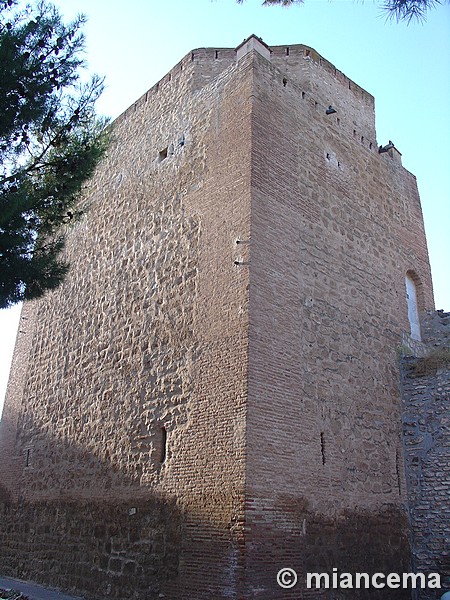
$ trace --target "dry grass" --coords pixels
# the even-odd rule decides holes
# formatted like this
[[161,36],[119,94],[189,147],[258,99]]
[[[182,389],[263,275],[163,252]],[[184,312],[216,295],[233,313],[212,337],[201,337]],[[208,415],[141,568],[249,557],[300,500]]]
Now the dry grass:
[[438,369],[448,367],[450,366],[450,347],[441,347],[428,353],[425,357],[417,360],[414,369],[415,375],[421,376],[435,373]]

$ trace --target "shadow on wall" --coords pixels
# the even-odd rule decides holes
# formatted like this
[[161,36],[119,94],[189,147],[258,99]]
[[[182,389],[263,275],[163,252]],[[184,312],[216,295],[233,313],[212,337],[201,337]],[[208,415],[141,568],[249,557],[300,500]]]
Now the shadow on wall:
[[[341,572],[401,572],[409,570],[409,556],[405,516],[398,508],[386,506],[376,514],[349,511],[337,517],[313,513],[303,499],[290,497],[279,491],[271,509],[248,519],[246,531],[232,508],[237,503],[225,495],[213,497],[193,489],[191,498],[163,495],[140,485],[138,481],[123,474],[110,462],[102,462],[82,450],[71,447],[71,461],[65,465],[67,480],[71,480],[71,470],[79,474],[70,491],[56,485],[47,489],[48,499],[26,500],[24,496],[17,501],[3,499],[0,505],[0,562],[2,575],[38,582],[97,599],[152,600],[163,598],[174,600],[249,599],[272,600],[308,598],[341,599],[405,600],[411,598],[408,590],[306,590],[304,584],[308,570],[332,573],[333,566]],[[281,590],[276,583],[276,573],[286,565],[295,568],[299,575],[299,584],[294,590]],[[82,476],[83,465],[96,464],[99,475],[91,492],[93,499],[87,497]],[[213,505],[216,513],[232,515],[228,523],[214,523],[204,516]],[[62,453],[61,440],[46,440],[55,454]],[[105,481],[113,482],[113,488],[105,489]]]
[[[135,482],[121,478],[112,464],[96,464],[103,476],[97,478],[94,499],[82,499],[76,495],[82,488],[83,480],[81,475],[70,490],[56,487],[47,491],[48,499],[27,500],[21,495],[15,502],[4,486],[0,486],[0,575],[32,581],[70,591],[81,592],[91,598],[136,598],[149,599],[158,598],[167,583],[177,575],[181,546],[182,516],[174,498],[166,498],[144,490],[137,490]],[[121,481],[121,488],[129,488],[128,499],[122,492],[116,501],[105,488],[105,475],[108,471]],[[73,463],[67,464],[67,478],[76,463],[77,469],[90,462],[99,462],[97,457],[87,456],[85,452],[72,452]],[[57,441],[49,440],[55,454],[61,452]],[[103,501],[102,492],[107,496]]]
[[[280,494],[277,499],[271,523],[263,518],[252,527],[251,542],[253,553],[247,557],[247,598],[260,598],[254,592],[259,588],[271,590],[272,594],[260,597],[275,600],[323,599],[328,600],[351,599],[364,600],[411,600],[411,591],[399,589],[338,589],[340,573],[401,573],[410,571],[409,549],[406,514],[396,506],[386,505],[376,513],[349,510],[338,516],[327,515],[314,513],[303,499]],[[279,590],[278,595],[272,584],[275,567],[293,567],[298,575],[299,586],[292,590]],[[323,573],[329,576],[329,589],[325,589],[324,578],[320,589],[306,589],[307,573]],[[333,588],[333,568],[337,574],[338,586]],[[273,569],[264,566],[273,565]]]
[[[237,554],[233,522],[211,524],[212,520],[204,516],[209,506],[217,507],[216,512],[231,514],[236,499],[225,496],[209,497],[199,487],[188,501],[169,492],[161,492],[140,483],[141,470],[136,469],[135,477],[123,472],[110,460],[104,460],[80,447],[68,443],[67,438],[51,438],[35,427],[34,432],[44,455],[40,457],[37,447],[29,457],[25,446],[19,452],[21,462],[18,495],[9,493],[4,484],[0,484],[0,574],[57,588],[93,599],[117,598],[121,600],[141,600],[226,597],[236,588]],[[161,464],[165,459],[163,449],[156,444],[155,461]],[[45,462],[46,479],[43,486],[39,481],[44,470],[41,460]],[[4,417],[0,427],[8,428]],[[164,488],[162,478],[158,488]]]

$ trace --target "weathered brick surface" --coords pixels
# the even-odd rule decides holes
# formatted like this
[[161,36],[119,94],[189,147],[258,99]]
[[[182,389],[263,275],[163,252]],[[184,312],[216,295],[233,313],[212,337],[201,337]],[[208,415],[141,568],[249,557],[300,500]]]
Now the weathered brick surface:
[[271,62],[282,73],[285,87],[289,87],[294,83],[299,93],[298,98],[303,100],[303,104],[322,113],[327,108],[331,105],[337,112],[326,119],[341,126],[340,131],[355,138],[365,147],[377,148],[375,126],[374,99],[372,95],[354,82],[327,60],[320,56],[314,49],[301,45],[274,47]]
[[[10,501],[3,509],[5,534],[0,557],[7,573],[47,581],[100,599],[105,585],[111,597],[131,598],[160,593],[175,600],[280,598],[275,576],[280,567],[357,570],[404,571],[409,564],[396,347],[408,325],[404,277],[412,269],[420,281],[420,309],[433,307],[430,273],[419,199],[414,177],[402,168],[398,152],[379,155],[375,138],[373,98],[306,46],[274,47],[271,63],[253,50],[236,62],[234,50],[196,49],[118,119],[113,126],[114,143],[85,196],[90,211],[68,232],[67,255],[73,266],[63,287],[23,309],[36,315],[19,339],[14,361],[28,370],[11,378],[0,440],[5,455],[0,474]],[[153,547],[144,560],[129,530],[132,522]],[[78,521],[87,524],[62,547],[56,545],[59,530],[65,535]],[[282,597],[337,598],[336,591],[303,594],[300,587]],[[117,551],[106,552],[110,535],[117,536]],[[350,594],[354,598],[379,598],[373,591]],[[136,587],[128,587],[128,576],[139,572]],[[52,519],[57,510],[65,526],[58,529]],[[59,561],[61,570],[54,576],[50,560]],[[334,116],[324,114],[330,103],[339,110]],[[18,523],[31,524],[23,539]],[[27,544],[34,544],[32,558],[26,560]],[[69,563],[80,564],[80,572],[70,570]],[[116,535],[109,528],[120,522]],[[138,506],[135,516],[126,510]]]
[[[39,527],[52,527],[45,506],[56,506],[67,519],[73,513],[96,521],[99,503],[133,505],[151,495],[175,507],[173,516],[184,533],[178,540],[179,569],[173,566],[174,578],[161,582],[152,570],[145,573],[147,584],[157,584],[168,597],[205,598],[226,594],[234,567],[237,523],[243,511],[247,350],[248,270],[235,267],[236,239],[249,237],[250,162],[250,112],[251,78],[250,59],[239,64],[208,50],[189,55],[167,76],[114,123],[112,145],[85,198],[90,207],[84,219],[69,230],[66,252],[73,268],[63,286],[37,303],[25,306],[24,313],[37,310],[34,327],[25,328],[19,339],[15,361],[20,365],[29,357],[27,375],[13,374],[4,413],[7,417],[4,455],[15,461],[16,468],[5,465],[7,490],[20,504],[10,514],[36,523],[49,548],[57,540]],[[28,561],[16,538],[8,536],[0,550],[1,563],[7,572],[54,583],[53,573],[38,543],[32,560]],[[81,580],[69,567],[74,536],[67,545],[53,549],[62,566],[56,583],[103,598],[100,585],[87,586],[87,572]],[[110,575],[119,564],[114,558],[108,576],[113,591],[122,598],[133,597],[134,591],[121,588],[122,580]],[[208,582],[203,567],[206,555],[216,575]],[[162,427],[167,432],[166,460],[161,464]],[[165,526],[154,520],[155,536],[166,537]],[[97,519],[107,527],[116,520],[106,513]],[[86,561],[100,558],[94,548]],[[24,568],[13,559],[16,549]]]
[[[320,523],[333,532],[321,540],[330,565],[357,564],[387,572],[402,572],[408,564],[408,550],[405,483],[402,469],[401,412],[396,351],[402,329],[408,329],[405,299],[405,272],[413,268],[424,283],[425,306],[433,306],[425,240],[415,179],[390,156],[378,154],[375,143],[371,149],[348,129],[352,115],[339,110],[340,123],[324,113],[329,103],[345,106],[349,93],[348,86],[340,93],[336,82],[329,101],[314,105],[296,81],[283,83],[283,73],[258,58],[255,62],[255,107],[253,112],[252,229],[250,292],[248,434],[246,490],[253,504],[246,521],[249,548],[248,591],[250,598],[261,586],[261,571],[267,569],[266,589],[277,590],[268,576],[288,562],[302,570],[305,563],[307,532],[320,530]],[[367,543],[356,525],[363,518],[385,543],[372,544],[369,559]],[[315,87],[324,88],[330,76],[327,70]],[[345,537],[341,535],[345,519],[348,524]],[[400,598],[398,589],[388,597]]]

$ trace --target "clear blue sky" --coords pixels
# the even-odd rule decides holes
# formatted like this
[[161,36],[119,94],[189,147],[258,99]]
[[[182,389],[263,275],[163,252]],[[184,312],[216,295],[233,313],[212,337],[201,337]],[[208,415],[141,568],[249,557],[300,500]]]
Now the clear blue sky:
[[[90,69],[106,77],[106,89],[98,106],[101,112],[115,118],[163,76],[190,50],[199,47],[235,47],[253,32],[270,45],[303,43],[312,47],[357,83],[375,96],[376,108],[377,138],[379,145],[392,139],[403,156],[403,165],[417,177],[422,203],[434,283],[436,307],[450,310],[450,128],[450,3],[429,12],[426,23],[409,25],[388,21],[380,8],[381,0],[306,0],[304,5],[289,8],[261,6],[261,0],[248,0],[241,6],[233,0],[131,0],[127,3],[115,0],[53,0],[68,20],[81,11],[88,16],[86,57]],[[0,311],[0,405],[9,367],[9,354],[14,343],[17,311]]]

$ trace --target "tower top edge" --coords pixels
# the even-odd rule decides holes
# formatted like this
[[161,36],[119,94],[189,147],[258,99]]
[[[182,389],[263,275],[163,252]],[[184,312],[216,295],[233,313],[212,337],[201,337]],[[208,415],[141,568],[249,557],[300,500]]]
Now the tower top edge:
[[[171,81],[179,75],[184,67],[199,60],[215,62],[219,60],[224,60],[225,67],[238,61],[240,56],[246,53],[245,45],[248,47],[247,51],[256,50],[278,69],[282,69],[282,63],[285,59],[287,65],[290,58],[303,58],[311,61],[330,73],[355,92],[359,93],[368,99],[369,103],[374,103],[374,98],[372,94],[360,86],[338,69],[313,48],[303,44],[287,44],[270,46],[261,38],[253,34],[244,40],[236,48],[224,47],[198,47],[187,52],[175,66],[171,69],[142,96],[114,120],[116,124],[131,112],[135,111],[138,106],[146,101],[149,95],[158,91],[160,87]],[[274,64],[272,59],[276,60]]]
[[[284,58],[301,57],[310,60],[347,83],[350,83],[353,90],[359,90],[373,100],[375,96],[363,88],[312,47],[304,44],[294,44],[268,45],[262,38],[252,34],[240,43],[236,48],[214,47],[201,47],[193,49],[185,55],[181,62],[189,57],[195,56],[196,52],[202,54],[205,58],[209,57],[213,60],[217,59],[217,53],[221,51],[223,58],[229,58],[234,55],[238,56],[244,46],[253,40],[262,45],[272,57],[278,59],[277,67],[280,68],[279,60]],[[267,55],[268,60],[272,60]]]

